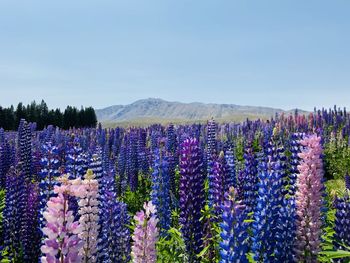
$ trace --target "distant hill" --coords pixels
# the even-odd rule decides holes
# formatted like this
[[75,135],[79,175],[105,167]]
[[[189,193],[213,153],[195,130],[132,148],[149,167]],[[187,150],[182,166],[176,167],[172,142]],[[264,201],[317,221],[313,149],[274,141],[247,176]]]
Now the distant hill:
[[[195,102],[191,103],[171,102],[155,98],[150,98],[148,99],[142,99],[128,105],[116,105],[101,109],[95,110],[98,121],[104,123],[104,124],[123,123],[133,124],[134,123],[175,122],[183,123],[184,122],[202,121],[213,118],[219,121],[240,121],[248,118],[252,119],[261,118],[265,119],[269,118],[277,113],[279,114],[283,113],[287,114],[294,113],[295,110],[285,111],[285,110],[266,107],[245,106],[241,106],[233,104],[217,104],[207,103],[209,104]],[[302,114],[307,112],[301,110],[297,110]]]

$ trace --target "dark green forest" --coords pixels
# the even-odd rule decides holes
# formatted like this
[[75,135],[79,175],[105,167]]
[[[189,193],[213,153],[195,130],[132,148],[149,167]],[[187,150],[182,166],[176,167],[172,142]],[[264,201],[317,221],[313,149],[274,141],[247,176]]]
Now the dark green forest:
[[16,130],[21,119],[25,119],[30,122],[36,122],[38,131],[49,125],[53,125],[64,129],[68,129],[72,127],[80,128],[81,127],[95,127],[97,123],[97,118],[93,107],[82,107],[79,109],[72,106],[67,106],[65,110],[61,111],[59,108],[53,109],[49,109],[45,101],[43,99],[39,104],[34,101],[25,106],[22,102],[18,103],[17,107],[11,106],[7,108],[0,106],[0,126],[6,130]]

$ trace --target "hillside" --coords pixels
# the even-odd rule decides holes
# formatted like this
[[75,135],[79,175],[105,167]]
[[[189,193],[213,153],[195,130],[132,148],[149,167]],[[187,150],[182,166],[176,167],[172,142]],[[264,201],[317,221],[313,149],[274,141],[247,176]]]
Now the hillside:
[[[294,110],[286,111],[285,110],[266,107],[243,106],[232,104],[208,104],[195,102],[193,103],[171,102],[160,99],[150,98],[148,99],[143,99],[127,105],[116,105],[105,108],[96,110],[96,114],[99,122],[106,123],[131,123],[138,122],[145,123],[157,121],[162,123],[171,121],[176,122],[201,121],[211,118],[215,118],[217,120],[236,121],[240,121],[246,118],[256,119],[257,118],[269,118],[277,113],[284,113],[288,114],[294,112]],[[305,114],[305,111],[298,111]]]

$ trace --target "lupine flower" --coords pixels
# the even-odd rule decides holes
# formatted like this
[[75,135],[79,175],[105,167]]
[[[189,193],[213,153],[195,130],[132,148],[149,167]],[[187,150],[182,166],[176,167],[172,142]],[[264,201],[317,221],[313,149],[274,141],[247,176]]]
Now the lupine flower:
[[118,176],[117,187],[117,193],[120,194],[124,193],[126,190],[127,183],[126,176],[127,149],[125,143],[121,145],[119,154],[118,159],[118,163],[117,172]]
[[132,252],[131,252],[134,263],[155,263],[157,258],[156,249],[156,243],[158,239],[158,230],[157,226],[158,220],[156,216],[156,209],[152,202],[144,203],[144,210],[138,211],[134,217],[136,222],[136,226],[132,238],[134,242],[132,246]]
[[78,190],[76,194],[80,199],[78,203],[79,207],[79,211],[80,217],[79,222],[82,229],[80,235],[79,233],[79,238],[83,241],[83,245],[79,252],[83,258],[83,262],[96,262],[97,242],[98,235],[99,231],[99,208],[98,193],[99,185],[92,170],[88,170],[83,180],[78,180]]
[[59,158],[58,153],[58,147],[49,142],[48,142],[43,145],[42,150],[43,152],[43,156],[40,163],[42,168],[39,174],[40,181],[39,182],[39,207],[40,205],[39,214],[39,228],[43,228],[45,223],[43,219],[43,212],[45,211],[47,202],[54,194],[53,190],[55,185],[57,185],[57,179],[60,174],[59,170],[60,166]]
[[40,262],[47,263],[55,262],[59,263],[72,262],[81,262],[81,257],[79,253],[83,245],[82,241],[79,237],[82,231],[80,224],[74,220],[73,212],[69,210],[68,200],[68,196],[79,194],[81,188],[73,188],[68,179],[68,176],[64,176],[60,179],[62,186],[55,186],[54,192],[58,197],[51,197],[47,204],[47,209],[44,213],[44,217],[46,220],[46,226],[42,230],[45,236],[44,244],[41,248],[43,255]]
[[30,127],[27,122],[23,119],[22,118],[19,125],[18,136],[18,143],[19,151],[18,156],[19,154],[19,160],[22,164],[23,175],[24,175],[26,181],[30,181],[31,179],[32,173],[31,168],[32,170],[32,153],[31,136],[31,132]]
[[258,176],[257,175],[257,163],[252,145],[249,142],[246,148],[244,156],[245,162],[245,167],[243,177],[244,202],[244,203],[249,211],[253,211],[256,205],[257,191]]
[[226,186],[227,184],[225,192],[227,192],[230,186],[231,187],[236,187],[237,183],[236,173],[235,166],[235,162],[234,158],[233,151],[230,146],[225,152],[225,160],[227,165],[228,175]]
[[128,226],[130,223],[130,218],[127,212],[127,207],[124,203],[116,201],[115,183],[114,176],[110,174],[106,174],[103,178],[100,184],[100,218],[100,230],[98,242],[98,262],[112,262],[121,263],[130,261],[130,232]]
[[295,195],[296,189],[296,182],[299,171],[298,170],[298,165],[300,164],[300,160],[299,153],[301,153],[302,149],[302,147],[299,141],[303,138],[304,134],[300,133],[294,133],[291,135],[290,144],[290,150],[291,154],[290,159],[290,165],[289,186],[289,194],[293,196]]
[[322,149],[320,142],[321,138],[316,135],[311,135],[302,139],[301,143],[305,148],[303,152],[299,154],[301,161],[298,167],[299,173],[297,180],[296,205],[297,209],[297,240],[295,243],[295,247],[298,259],[299,260],[305,260],[311,262],[317,262],[317,255],[320,249],[320,242],[322,221],[321,217],[322,197],[324,187],[322,183],[323,179],[323,165],[321,157]]
[[138,137],[136,131],[132,130],[129,135],[129,139],[127,155],[127,169],[128,181],[130,188],[131,191],[136,191],[138,187],[138,160],[137,145]]
[[350,178],[349,174],[346,174],[345,179],[345,185],[348,190],[350,190]]
[[23,258],[25,262],[32,262],[36,261],[39,257],[40,251],[40,247],[39,247],[41,235],[38,230],[39,223],[38,216],[39,204],[38,187],[37,183],[28,183],[26,186],[27,198],[26,203],[26,211],[22,216],[25,221],[25,225],[23,229],[22,234],[21,240],[23,244]]
[[212,160],[209,176],[209,192],[208,194],[209,206],[213,208],[215,213],[219,216],[221,213],[221,206],[224,199],[225,187],[226,189],[227,181],[227,173],[228,175],[226,164],[224,159],[221,155],[220,157],[213,161]]
[[[347,192],[343,198],[337,198],[335,202],[336,213],[335,218],[336,216],[334,227],[335,232],[334,237],[334,242],[333,240],[334,248],[337,250],[347,250],[350,246],[350,198]],[[348,262],[343,259],[342,260],[338,260],[335,262]]]
[[9,255],[14,261],[23,259],[20,256],[21,248],[26,240],[22,240],[23,236],[27,229],[27,223],[28,223],[26,215],[27,213],[27,206],[28,194],[24,175],[22,171],[22,163],[20,163],[15,167],[11,167],[7,175],[6,180],[6,188],[7,190],[5,196],[5,207],[3,212],[4,232],[4,245],[9,249]]
[[152,204],[154,204],[157,210],[156,215],[159,221],[159,225],[160,229],[162,235],[166,235],[166,234],[170,227],[171,221],[170,195],[170,179],[169,177],[167,157],[165,156],[160,156],[159,150],[156,150],[154,154],[154,163],[152,177],[152,187],[151,196]]
[[214,119],[208,121],[207,129],[207,135],[208,153],[208,160],[209,160],[217,154],[217,140],[216,136],[217,130],[217,125]]
[[245,206],[241,204],[241,201],[237,201],[235,196],[235,192],[232,186],[225,195],[225,200],[222,206],[223,213],[222,216],[222,222],[220,225],[222,230],[220,235],[222,239],[220,243],[220,252],[221,258],[220,263],[224,263],[239,262],[243,263],[248,262],[247,253],[249,248],[248,233],[248,223],[244,222],[247,217],[245,210]]
[[180,216],[179,221],[181,226],[181,230],[186,246],[187,252],[190,258],[190,262],[195,262],[199,260],[195,257],[202,249],[203,226],[200,220],[201,216],[201,211],[204,207],[204,179],[202,163],[202,155],[198,140],[190,138],[184,141],[181,146],[180,175],[180,184],[179,189],[180,193],[179,207],[180,205]]

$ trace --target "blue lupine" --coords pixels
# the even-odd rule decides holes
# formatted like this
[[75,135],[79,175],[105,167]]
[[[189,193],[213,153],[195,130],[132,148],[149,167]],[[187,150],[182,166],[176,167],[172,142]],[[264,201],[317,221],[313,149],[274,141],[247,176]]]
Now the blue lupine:
[[40,181],[39,182],[39,226],[40,228],[44,227],[45,223],[43,220],[43,215],[42,215],[46,208],[46,204],[49,199],[54,195],[53,190],[54,186],[58,184],[56,180],[60,174],[59,170],[60,166],[60,163],[58,155],[58,150],[57,146],[53,145],[49,142],[48,142],[43,145],[43,157],[41,160],[41,167],[42,165],[41,171],[39,174]]
[[294,194],[295,196],[296,186],[296,181],[298,173],[298,166],[300,162],[299,152],[300,154],[302,150],[302,147],[299,141],[305,136],[301,133],[294,133],[291,135],[290,142],[290,150],[291,154],[290,159],[290,165],[289,186],[289,194],[293,196]]
[[217,126],[215,120],[211,119],[213,120],[208,121],[207,128],[207,157],[207,169],[209,174],[211,167],[211,162],[214,161],[215,158],[217,154],[217,137],[216,139]]
[[27,122],[23,119],[22,118],[19,125],[18,136],[18,151],[19,161],[22,163],[22,167],[24,175],[26,181],[30,181],[32,178],[31,179],[32,173],[32,157],[31,132],[30,127]]
[[244,156],[245,162],[245,167],[243,177],[244,204],[247,206],[247,210],[252,212],[256,205],[257,193],[257,185],[258,181],[257,170],[257,163],[253,149],[251,143],[248,143],[247,147],[246,147]]
[[235,163],[233,151],[231,147],[229,147],[225,152],[225,160],[227,165],[228,175],[226,185],[226,193],[230,186],[231,187],[236,187],[237,182],[235,166]]
[[253,232],[253,249],[255,260],[259,262],[269,262],[273,261],[280,262],[291,262],[294,260],[293,247],[293,243],[295,239],[295,227],[294,223],[295,213],[295,202],[293,198],[286,199],[286,164],[286,159],[284,155],[284,149],[280,147],[273,140],[264,146],[268,157],[260,159],[259,172],[259,185],[257,204],[254,215]]
[[118,176],[117,189],[117,194],[120,195],[126,191],[127,184],[126,171],[127,153],[127,149],[125,145],[126,144],[122,144],[120,148],[120,150],[118,158],[118,165],[117,172]]
[[248,261],[247,255],[249,248],[248,231],[248,224],[244,220],[248,218],[245,210],[245,206],[241,204],[241,201],[237,201],[234,190],[234,189],[230,187],[229,192],[225,193],[225,200],[222,206],[223,213],[222,216],[222,222],[220,225],[222,231],[220,235],[222,239],[220,243],[220,257],[221,255],[220,263],[229,263],[234,262],[247,263]]
[[72,142],[69,143],[66,154],[66,173],[68,173],[70,177],[70,179],[74,179],[80,177],[81,177],[86,173],[88,166],[87,168],[87,163],[88,161],[87,156],[83,153],[83,149],[81,147],[78,139],[74,138]]
[[350,190],[350,178],[349,174],[346,174],[345,179],[345,185],[348,190]]
[[184,141],[181,146],[180,175],[180,183],[179,190],[180,198],[179,202],[180,210],[180,216],[179,220],[181,227],[181,232],[182,232],[188,255],[189,253],[190,262],[196,262],[200,260],[196,256],[202,249],[203,226],[200,220],[201,216],[201,211],[204,206],[204,179],[202,163],[202,153],[197,139],[189,138]]
[[168,170],[169,170],[167,157],[163,153],[158,150],[156,150],[154,154],[154,161],[152,177],[152,182],[151,201],[155,206],[157,211],[156,215],[159,221],[160,231],[161,235],[166,235],[170,227],[171,221],[170,195],[170,183],[169,174]]
[[168,152],[175,153],[177,149],[176,133],[175,132],[174,125],[170,123],[167,129],[167,134],[166,149]]
[[144,176],[149,174],[149,166],[147,158],[146,146],[146,142],[147,136],[146,130],[142,129],[139,131],[138,148],[138,166],[143,175]]
[[[335,199],[335,205],[336,211],[334,229],[335,232],[334,237],[334,248],[337,250],[347,250],[350,246],[350,201],[349,192],[350,188],[347,188],[347,191],[344,197]],[[340,260],[335,261],[337,262],[348,262],[344,259]]]
[[130,217],[127,212],[127,207],[124,203],[116,201],[115,184],[114,176],[105,175],[100,184],[101,188],[100,201],[100,227],[101,225],[98,244],[98,262],[117,262],[115,263],[129,262],[131,258],[130,257],[131,250],[130,243],[131,240],[128,226],[130,223]]
[[22,165],[21,163],[15,168],[11,167],[7,175],[6,180],[6,188],[5,207],[3,212],[4,230],[4,243],[5,247],[9,250],[9,256],[15,260],[21,260],[20,255],[21,249],[24,245],[23,243],[26,239],[24,236],[26,230],[27,222],[27,216],[26,218],[27,211],[27,207],[28,193],[26,189],[26,179],[22,170]]
[[[100,183],[103,177],[104,173],[102,158],[102,153],[100,149],[98,148],[97,147],[96,153],[93,154],[90,160],[89,167],[93,172],[95,176],[95,179]],[[109,165],[109,162],[105,164],[108,165]],[[108,166],[107,165],[106,170],[108,169]]]
[[138,138],[137,134],[135,130],[131,130],[129,135],[129,139],[127,153],[127,177],[129,186],[131,191],[136,191],[138,187],[138,161],[137,144]]

